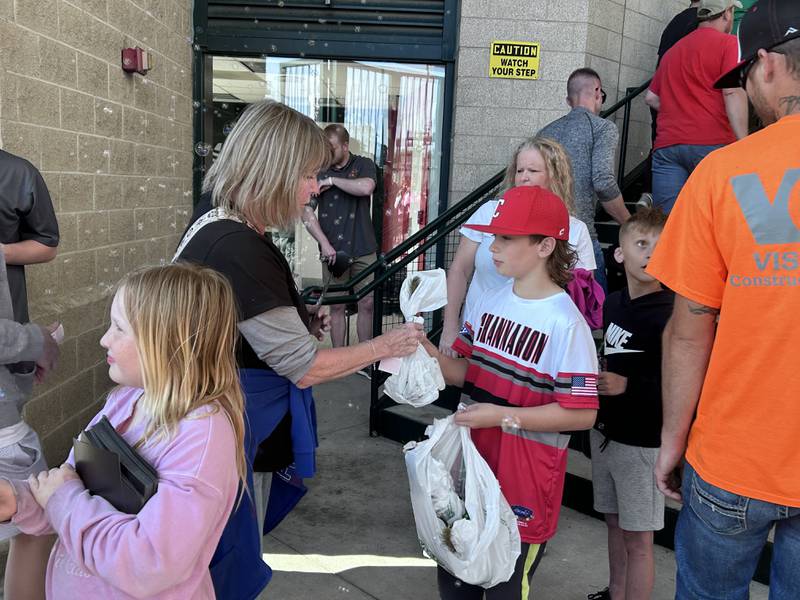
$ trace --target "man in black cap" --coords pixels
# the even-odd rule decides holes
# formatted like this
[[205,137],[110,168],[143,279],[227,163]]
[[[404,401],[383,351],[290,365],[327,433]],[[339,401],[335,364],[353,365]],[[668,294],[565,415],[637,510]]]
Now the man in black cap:
[[[647,270],[676,294],[673,314],[664,334],[662,444],[655,471],[658,486],[666,495],[684,501],[676,529],[677,599],[747,599],[749,584],[770,532],[775,528],[770,579],[770,599],[800,598],[800,411],[798,407],[800,324],[797,314],[800,279],[800,43],[800,3],[796,0],[761,0],[744,15],[739,32],[740,61],[716,82],[717,88],[743,87],[766,128],[707,156],[693,172],[681,193]],[[677,472],[685,456],[682,477]]]

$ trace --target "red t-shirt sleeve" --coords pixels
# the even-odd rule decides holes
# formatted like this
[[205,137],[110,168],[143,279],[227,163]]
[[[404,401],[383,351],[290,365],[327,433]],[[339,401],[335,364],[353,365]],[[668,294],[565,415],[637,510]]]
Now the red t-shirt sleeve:
[[722,58],[720,76],[732,70],[739,63],[739,48],[737,38],[734,36],[727,36],[731,39],[726,40],[726,43]]
[[470,358],[472,354],[474,334],[472,326],[469,322],[465,322],[462,328],[452,346],[452,349],[465,358]]
[[657,95],[660,95],[661,84],[663,69],[664,61],[663,59],[661,64],[657,70],[650,84],[649,89],[651,92]]
[[581,321],[570,327],[566,334],[565,344],[561,353],[561,366],[556,378],[556,398],[560,406],[571,409],[597,409],[599,405],[597,391],[597,381],[598,369],[595,345],[588,326]]

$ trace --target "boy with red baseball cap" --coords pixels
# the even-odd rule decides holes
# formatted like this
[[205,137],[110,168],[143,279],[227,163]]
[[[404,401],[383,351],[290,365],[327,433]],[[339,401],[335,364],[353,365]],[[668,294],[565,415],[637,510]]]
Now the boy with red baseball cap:
[[[447,383],[462,386],[462,401],[469,406],[456,415],[456,423],[472,428],[472,439],[500,482],[503,493],[516,514],[522,542],[522,551],[511,580],[485,591],[487,600],[527,600],[531,592],[530,581],[542,555],[545,543],[555,534],[563,491],[569,435],[560,432],[587,429],[593,425],[597,407],[597,362],[594,342],[585,320],[563,288],[569,280],[576,253],[569,245],[569,215],[561,199],[541,187],[515,187],[504,194],[489,225],[470,225],[474,229],[496,235],[490,250],[499,273],[513,279],[508,283],[485,293],[465,316],[464,327],[452,348],[465,358],[444,357],[429,341],[425,349],[438,360]],[[439,593],[443,600],[481,598],[484,590],[459,581],[440,567],[438,574]]]

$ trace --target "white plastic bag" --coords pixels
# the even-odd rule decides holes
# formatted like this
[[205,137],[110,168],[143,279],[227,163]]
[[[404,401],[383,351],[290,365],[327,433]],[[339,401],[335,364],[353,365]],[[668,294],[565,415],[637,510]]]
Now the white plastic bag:
[[456,492],[451,474],[440,460],[431,457],[427,472],[427,481],[436,515],[448,525],[452,525],[456,520],[463,520],[465,509],[463,501]]
[[[427,440],[417,443],[412,441],[404,447],[406,465],[409,478],[411,500],[418,536],[424,553],[461,581],[486,588],[508,581],[511,577],[520,552],[520,539],[516,517],[501,492],[499,484],[493,473],[472,442],[468,428],[455,425],[451,416],[445,419],[438,419],[426,429]],[[431,469],[439,469],[435,461],[440,462],[450,474],[463,472],[465,518],[454,521],[450,527],[435,513],[429,474]]]
[[[398,371],[387,379],[384,385],[384,392],[396,402],[418,407],[428,405],[437,399],[440,391],[444,389],[445,383],[438,362],[428,354],[420,344],[414,354],[401,359]],[[410,274],[404,281],[400,293],[399,303],[407,322],[420,321],[416,313],[433,311],[447,304],[446,276],[443,268]]]

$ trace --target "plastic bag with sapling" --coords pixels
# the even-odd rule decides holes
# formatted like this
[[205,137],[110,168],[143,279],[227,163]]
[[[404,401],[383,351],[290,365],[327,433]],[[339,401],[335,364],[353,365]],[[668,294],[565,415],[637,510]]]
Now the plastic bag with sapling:
[[[382,361],[380,368],[385,371],[394,373],[385,381],[384,390],[387,395],[397,402],[417,407],[428,405],[437,399],[440,391],[444,389],[445,383],[438,362],[427,353],[420,344],[414,353],[399,360],[399,365],[395,371],[391,365],[391,361]],[[423,322],[422,318],[416,316],[420,312],[429,312],[442,307],[447,303],[446,277],[443,268],[410,274],[404,281],[400,293],[399,303],[407,322]]]
[[[445,419],[438,419],[426,429],[427,441],[411,442],[404,447],[412,506],[418,537],[424,553],[457,578],[467,583],[487,588],[509,580],[520,552],[520,539],[516,517],[501,492],[498,481],[475,447],[468,428],[457,426],[451,416]],[[458,482],[453,481],[453,473],[457,474]],[[462,496],[457,495],[462,486]]]
[[427,473],[427,482],[429,487],[435,513],[441,519],[449,526],[464,516],[465,511],[463,502],[456,492],[451,474],[445,467],[443,463],[435,458],[431,458]]

